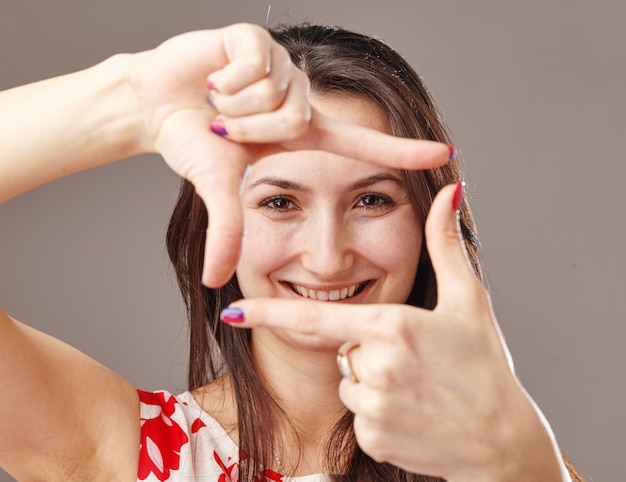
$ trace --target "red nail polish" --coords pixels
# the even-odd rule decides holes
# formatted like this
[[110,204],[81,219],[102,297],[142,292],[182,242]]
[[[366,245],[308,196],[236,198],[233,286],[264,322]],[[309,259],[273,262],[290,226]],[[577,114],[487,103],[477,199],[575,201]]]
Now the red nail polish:
[[220,314],[220,318],[222,322],[227,323],[240,323],[245,321],[244,313],[240,308],[236,307],[227,307],[222,310]]
[[456,150],[454,146],[450,144],[451,145],[448,145],[450,153],[449,154],[449,160],[451,160],[455,158],[456,156]]
[[212,122],[210,126],[211,131],[216,134],[222,136],[226,136],[227,132],[223,118],[219,117],[216,117]]
[[458,212],[460,208],[462,200],[463,195],[463,191],[465,184],[464,182],[461,182],[457,183],[453,199],[452,207],[455,212]]

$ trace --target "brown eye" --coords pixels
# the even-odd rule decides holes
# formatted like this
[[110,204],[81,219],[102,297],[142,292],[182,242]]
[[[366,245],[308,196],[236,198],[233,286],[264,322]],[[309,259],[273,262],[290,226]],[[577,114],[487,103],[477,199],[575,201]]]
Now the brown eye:
[[393,205],[393,202],[389,197],[378,194],[370,194],[372,193],[361,196],[357,204],[357,207],[361,207],[367,209],[375,209],[388,208]]
[[277,196],[264,200],[259,203],[259,207],[265,210],[274,214],[286,214],[290,212],[298,209],[296,204],[292,200],[287,197],[281,196]]

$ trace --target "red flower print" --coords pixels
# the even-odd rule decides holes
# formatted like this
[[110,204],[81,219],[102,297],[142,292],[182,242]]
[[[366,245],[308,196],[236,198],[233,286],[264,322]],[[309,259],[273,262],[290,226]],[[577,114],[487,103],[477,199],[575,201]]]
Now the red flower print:
[[283,475],[273,471],[269,469],[265,469],[260,472],[258,476],[255,476],[254,481],[257,482],[284,482]]
[[170,476],[170,471],[179,469],[181,448],[189,440],[182,428],[175,422],[171,418],[175,411],[177,402],[174,396],[165,392],[159,392],[151,393],[138,390],[140,401],[146,406],[142,414],[141,423],[140,454],[138,480],[145,480],[153,473],[159,481],[166,481]]
[[191,429],[192,433],[194,434],[198,432],[201,428],[206,427],[206,424],[199,418],[197,418],[193,423]]
[[[238,482],[239,478],[239,467],[237,463],[234,463],[228,466],[221,459],[215,450],[213,454],[215,460],[220,467],[224,473],[219,477],[217,482]],[[230,456],[226,462],[230,462]]]

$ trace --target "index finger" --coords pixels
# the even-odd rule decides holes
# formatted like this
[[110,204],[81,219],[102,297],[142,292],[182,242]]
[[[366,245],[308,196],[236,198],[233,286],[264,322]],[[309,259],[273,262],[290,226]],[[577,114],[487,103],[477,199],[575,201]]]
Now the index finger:
[[392,319],[404,319],[401,311],[412,308],[405,305],[375,304],[362,305],[315,301],[306,299],[298,300],[268,298],[241,299],[223,310],[221,318],[223,322],[242,328],[278,328],[305,335],[316,336],[339,342],[350,341],[360,343],[365,339],[378,333],[381,326],[388,325]]
[[311,131],[311,148],[327,151],[354,159],[400,169],[427,169],[441,166],[448,162],[454,155],[454,148],[446,144],[429,140],[406,138],[398,137],[364,127],[336,120],[322,114],[316,110],[312,108]]

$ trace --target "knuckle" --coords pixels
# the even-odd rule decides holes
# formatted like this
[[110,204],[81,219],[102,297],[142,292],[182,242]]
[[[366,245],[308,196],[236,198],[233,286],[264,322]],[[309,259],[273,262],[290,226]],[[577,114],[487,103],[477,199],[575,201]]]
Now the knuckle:
[[228,224],[220,223],[220,227],[213,225],[213,227],[209,221],[208,234],[210,236],[214,230],[218,230],[222,246],[230,246],[238,244],[241,240],[242,236],[242,230],[238,226],[234,226],[230,223]]
[[268,61],[265,55],[259,53],[249,56],[246,60],[246,67],[249,72],[253,78],[261,78],[267,75],[268,71]]
[[387,445],[389,445],[387,438],[383,432],[377,428],[377,424],[362,419],[358,425],[356,423],[357,419],[355,419],[355,435],[358,443],[362,450],[378,463],[383,462],[387,460],[390,454],[388,452]]
[[395,307],[380,305],[375,305],[370,312],[367,325],[371,331],[370,335],[381,341],[389,342],[395,344],[400,340],[408,340],[412,338],[413,324],[404,314],[401,309]]
[[256,98],[259,103],[262,110],[273,110],[281,104],[285,95],[285,88],[276,85],[270,79],[266,79],[261,83],[259,85],[258,92]]
[[390,409],[390,404],[388,396],[377,391],[367,397],[362,403],[360,412],[367,420],[378,421],[383,420],[385,415]]
[[407,317],[398,315],[391,318],[389,325],[389,329],[392,340],[411,340],[414,335],[415,325]]
[[286,105],[281,109],[279,121],[280,131],[285,133],[288,139],[296,139],[305,133],[308,128],[309,118],[307,109],[300,105]]
[[[402,371],[398,369],[395,356],[379,356],[363,369],[362,378],[372,387],[383,392],[389,392],[401,386],[401,375]],[[372,400],[368,400],[367,404],[372,409],[372,413],[382,413],[387,402],[384,400],[379,400],[374,397]]]

